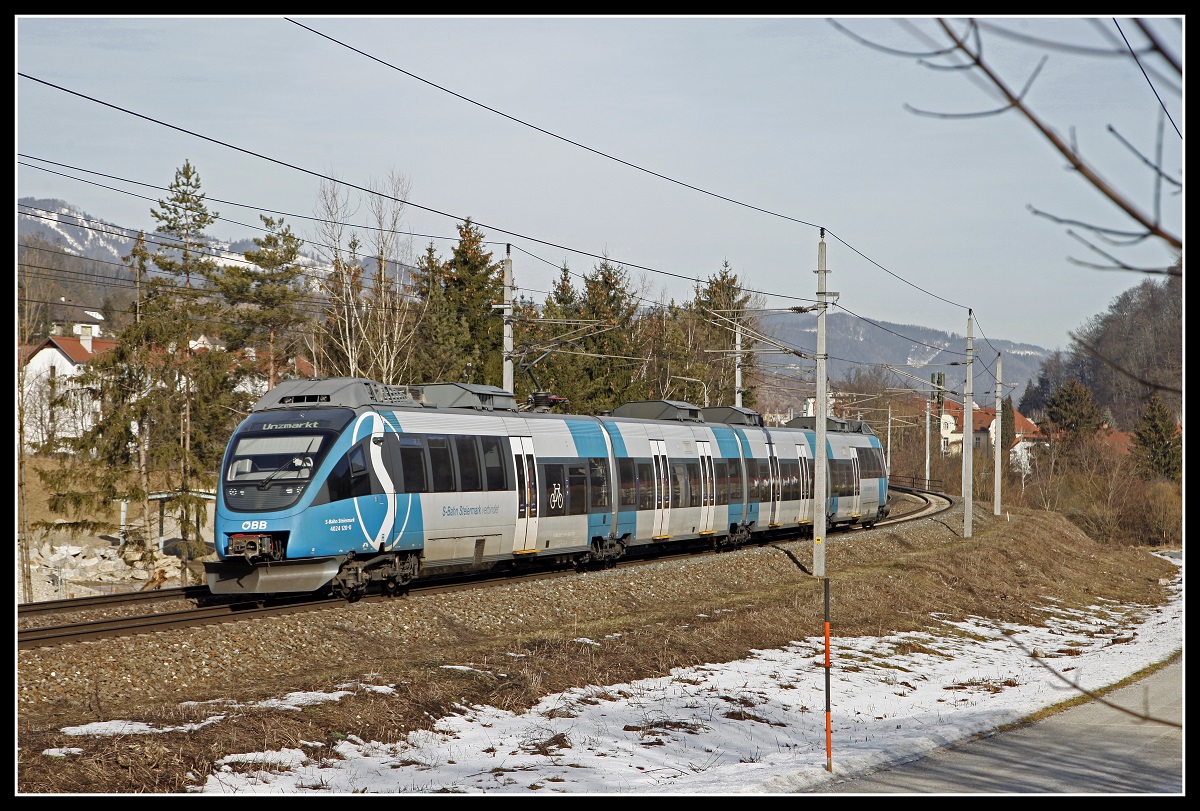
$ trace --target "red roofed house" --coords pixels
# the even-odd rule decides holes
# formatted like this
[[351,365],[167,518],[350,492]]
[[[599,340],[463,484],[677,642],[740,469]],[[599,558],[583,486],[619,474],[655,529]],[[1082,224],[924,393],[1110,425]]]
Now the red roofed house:
[[79,436],[94,424],[100,406],[81,392],[75,391],[72,381],[92,359],[117,345],[116,340],[100,337],[104,319],[98,312],[79,309],[69,321],[55,323],[53,334],[40,344],[20,348],[23,368],[25,448],[32,450],[52,439]]
[[[1028,455],[1032,447],[1040,442],[1040,428],[1014,408],[1013,412],[1015,436],[1004,439],[1009,455],[1009,463],[1026,469],[1028,465]],[[963,433],[961,427],[964,416],[964,405],[946,397],[941,421],[940,432],[943,452],[959,456],[962,451]],[[995,409],[977,406],[973,407],[972,446],[976,451],[985,450],[990,451],[994,446],[994,436],[999,423]]]

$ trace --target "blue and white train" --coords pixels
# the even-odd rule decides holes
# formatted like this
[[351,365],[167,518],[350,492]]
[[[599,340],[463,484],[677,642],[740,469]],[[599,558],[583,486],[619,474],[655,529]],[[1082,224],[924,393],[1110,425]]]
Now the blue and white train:
[[[814,420],[799,418],[780,428],[766,428],[757,412],[737,407],[702,408],[672,400],[634,402],[597,416],[520,412],[511,393],[495,387],[457,383],[402,388],[355,377],[282,382],[259,400],[232,436],[222,464],[214,530],[218,561],[206,563],[207,586],[215,594],[265,595],[325,591],[353,600],[371,591],[395,594],[415,579],[490,569],[606,565],[618,559],[696,543],[719,549],[812,531]],[[888,514],[887,480],[880,441],[865,423],[830,419],[827,425],[827,526],[860,524],[869,527]]]

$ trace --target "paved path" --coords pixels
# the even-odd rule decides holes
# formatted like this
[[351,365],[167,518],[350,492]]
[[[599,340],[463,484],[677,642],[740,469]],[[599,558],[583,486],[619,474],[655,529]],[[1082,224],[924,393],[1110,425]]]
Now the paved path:
[[[1016,793],[1183,794],[1183,728],[1144,721],[1093,700],[1037,722],[935,753],[922,759],[822,787],[821,793],[989,794]],[[1183,666],[1181,657],[1148,677],[1104,696],[1106,702],[1157,719],[1183,724]]]

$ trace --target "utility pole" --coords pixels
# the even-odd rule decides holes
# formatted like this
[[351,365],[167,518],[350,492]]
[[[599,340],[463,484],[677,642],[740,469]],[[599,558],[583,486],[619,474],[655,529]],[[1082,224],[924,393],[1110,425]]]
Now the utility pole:
[[1002,415],[1002,397],[1001,354],[997,352],[995,398],[994,462],[994,507],[993,514],[998,517],[1001,512],[1001,502],[1002,450],[1004,446],[1002,435],[1003,420]]
[[928,488],[930,472],[930,412],[931,408],[929,399],[926,399],[925,408],[925,488]]
[[506,244],[506,256],[503,262],[503,276],[504,294],[503,317],[503,383],[502,388],[509,393],[514,393],[513,344],[513,325],[512,321],[513,301],[513,276],[511,254],[511,244]]
[[814,525],[813,574],[819,578],[825,578],[825,555],[824,538],[826,531],[826,514],[828,453],[826,435],[828,410],[826,368],[827,364],[826,341],[826,313],[828,306],[828,297],[837,298],[839,293],[826,291],[826,253],[825,230],[822,226],[818,252],[818,268],[815,272],[818,277],[817,302],[816,399],[814,465]]
[[743,403],[742,398],[742,328],[740,319],[736,322],[735,339],[735,405],[740,409]]
[[889,475],[891,471],[891,437],[892,415],[892,407],[889,400],[888,407],[887,438],[887,447],[886,470]]
[[964,538],[970,538],[972,534],[973,476],[973,324],[973,311],[969,309],[968,314],[966,359],[966,380],[964,388],[962,461],[962,491],[964,514]]

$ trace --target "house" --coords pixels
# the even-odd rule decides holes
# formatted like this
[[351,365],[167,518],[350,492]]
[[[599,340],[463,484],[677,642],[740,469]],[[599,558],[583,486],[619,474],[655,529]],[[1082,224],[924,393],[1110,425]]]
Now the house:
[[56,439],[79,437],[93,425],[99,414],[99,405],[83,392],[76,389],[73,380],[91,360],[116,346],[116,340],[96,336],[100,322],[68,325],[81,328],[70,335],[53,334],[40,344],[21,348],[25,449],[32,450]]
[[[1038,426],[1014,408],[1013,412],[1014,436],[1005,438],[1010,466],[1028,472],[1030,454],[1033,448],[1045,441]],[[944,401],[943,409],[940,419],[940,437],[943,454],[958,455],[962,454],[964,409],[963,404],[948,397]],[[990,451],[995,447],[995,435],[999,424],[995,408],[975,405],[972,411],[972,422],[971,441],[975,452]]]

